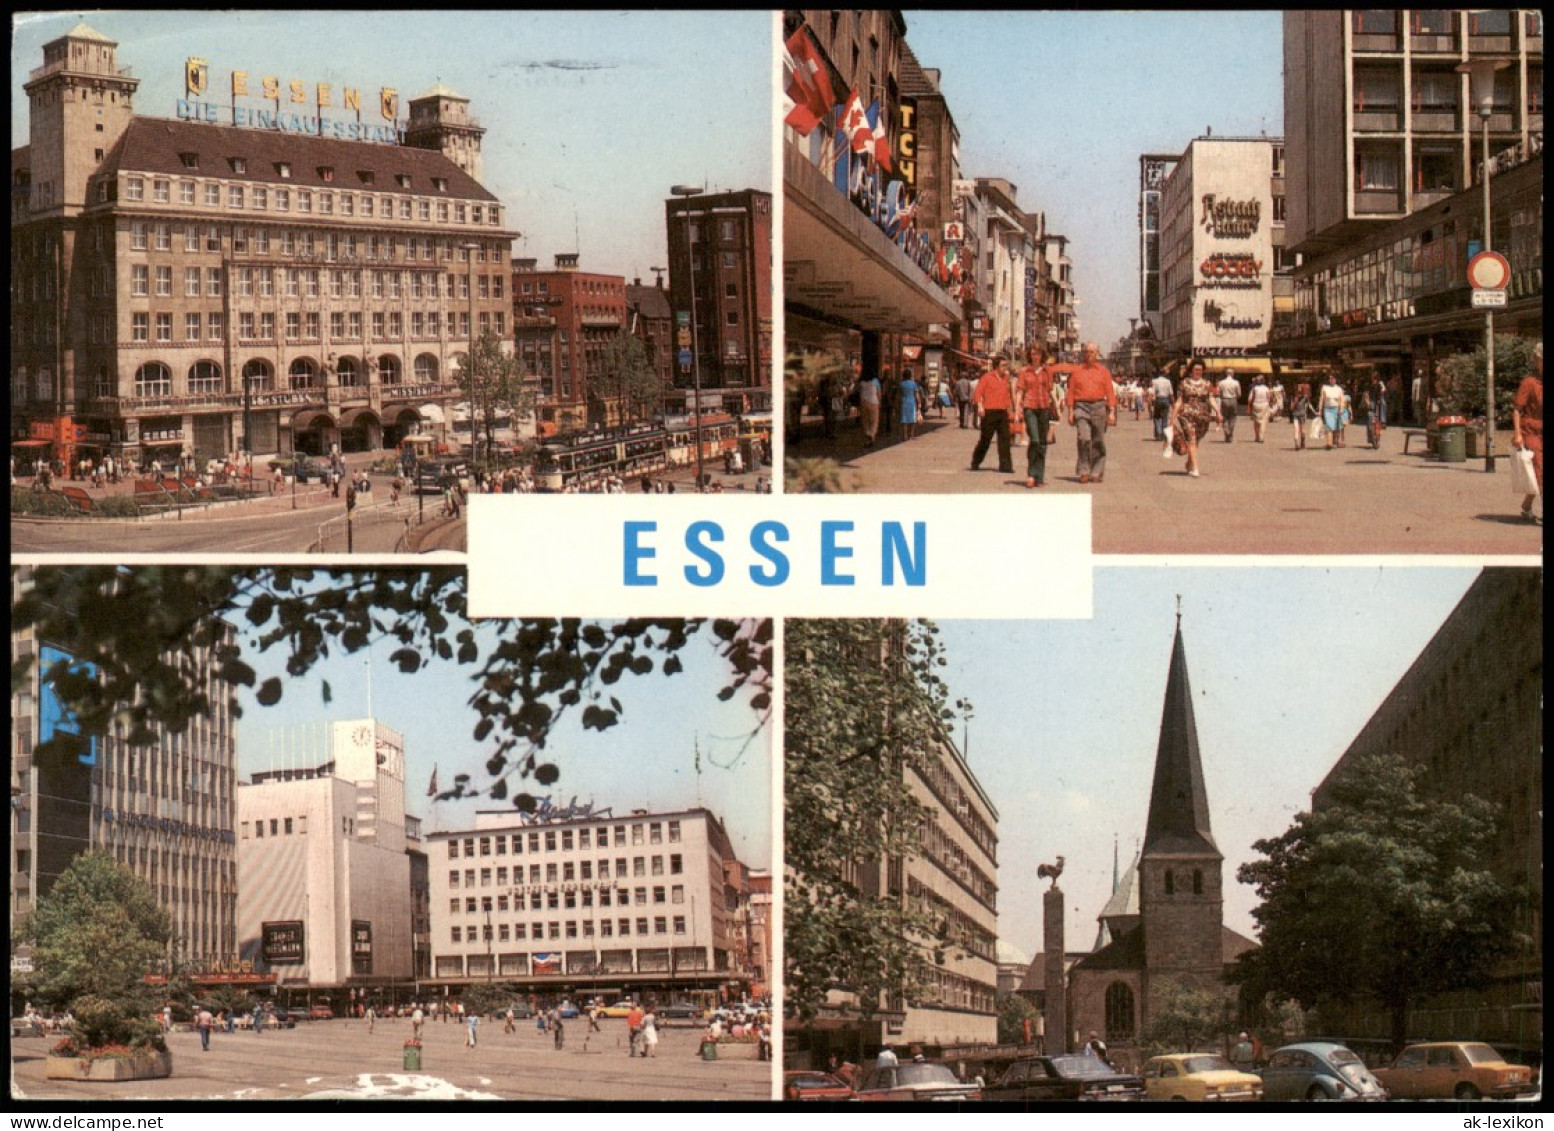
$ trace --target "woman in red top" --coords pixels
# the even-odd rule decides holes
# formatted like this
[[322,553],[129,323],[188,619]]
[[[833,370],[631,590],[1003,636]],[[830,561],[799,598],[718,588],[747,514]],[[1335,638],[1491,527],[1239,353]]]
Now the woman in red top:
[[1053,380],[1050,369],[1052,356],[1036,345],[1028,348],[1028,363],[1018,376],[1016,402],[1020,409],[1028,439],[1026,488],[1038,488],[1045,486],[1045,457],[1053,406],[1052,397]]
[[1521,381],[1513,402],[1513,446],[1518,449],[1529,449],[1533,454],[1533,466],[1538,492],[1524,496],[1520,515],[1525,521],[1537,522],[1532,509],[1543,488],[1542,409],[1542,379],[1543,347],[1540,340],[1533,350],[1533,371]]

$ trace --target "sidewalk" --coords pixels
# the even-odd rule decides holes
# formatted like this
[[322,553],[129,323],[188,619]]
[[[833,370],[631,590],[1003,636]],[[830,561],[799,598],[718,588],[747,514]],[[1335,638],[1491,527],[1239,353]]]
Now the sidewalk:
[[1047,457],[1047,487],[1039,491],[1024,489],[1026,448],[1013,448],[1014,475],[998,474],[996,449],[989,452],[980,473],[968,470],[978,431],[960,429],[953,414],[927,419],[911,442],[902,441],[899,430],[866,449],[855,420],[839,427],[833,440],[820,439],[818,418],[806,419],[802,442],[787,456],[837,458],[846,490],[868,493],[997,493],[1033,498],[1082,492],[1092,496],[1095,554],[1434,554],[1542,556],[1542,529],[1518,518],[1519,497],[1511,492],[1507,435],[1497,436],[1497,471],[1487,475],[1482,457],[1455,465],[1438,462],[1417,439],[1406,456],[1402,428],[1388,429],[1378,452],[1364,445],[1364,427],[1351,427],[1348,448],[1295,450],[1290,422],[1273,422],[1265,443],[1254,443],[1249,419],[1239,420],[1233,444],[1212,430],[1200,448],[1202,478],[1188,478],[1182,458],[1163,459],[1150,422],[1125,411],[1109,434],[1105,484],[1080,486],[1075,471],[1075,429],[1061,422]]

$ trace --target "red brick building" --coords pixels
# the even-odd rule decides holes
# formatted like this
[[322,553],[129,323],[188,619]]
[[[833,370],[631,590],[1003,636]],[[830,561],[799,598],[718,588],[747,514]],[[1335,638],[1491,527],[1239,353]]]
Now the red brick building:
[[[670,273],[670,297],[677,328],[673,387],[666,397],[666,412],[691,412],[695,385],[699,379],[702,410],[738,414],[771,409],[772,317],[772,194],[749,189],[674,198],[665,202]],[[678,361],[684,348],[691,348],[694,365],[682,366]],[[681,343],[677,330],[682,326],[692,331],[689,347]]]
[[653,286],[642,285],[640,278],[625,288],[629,331],[643,342],[658,379],[660,388],[667,389],[671,387],[674,363],[674,318],[669,295],[661,279]]
[[618,394],[609,390],[603,380],[603,350],[609,341],[627,329],[627,308],[624,277],[579,271],[577,253],[557,253],[553,270],[540,272],[534,259],[514,259],[513,295],[516,352],[523,364],[523,374],[538,383],[537,416],[541,435],[623,422],[623,411]]

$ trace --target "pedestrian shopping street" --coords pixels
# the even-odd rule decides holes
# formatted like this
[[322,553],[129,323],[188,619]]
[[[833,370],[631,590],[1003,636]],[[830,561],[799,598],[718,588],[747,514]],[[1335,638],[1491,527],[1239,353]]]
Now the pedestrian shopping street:
[[1026,448],[1013,447],[1014,475],[998,474],[996,443],[978,473],[969,469],[978,431],[959,428],[953,409],[939,417],[931,410],[912,442],[902,442],[900,426],[866,449],[855,417],[838,425],[833,440],[823,439],[819,417],[805,417],[801,443],[788,446],[787,459],[835,458],[840,465],[842,491],[870,493],[1006,493],[1032,499],[1079,492],[1093,497],[1093,551],[1098,554],[1431,554],[1522,555],[1542,553],[1542,527],[1518,519],[1519,496],[1511,488],[1509,431],[1496,434],[1496,472],[1486,475],[1483,457],[1445,464],[1427,452],[1423,434],[1414,437],[1405,455],[1405,428],[1389,427],[1377,452],[1365,445],[1363,424],[1351,425],[1346,448],[1295,450],[1291,424],[1283,418],[1272,423],[1265,444],[1254,443],[1250,418],[1239,418],[1232,444],[1216,429],[1200,444],[1202,478],[1188,478],[1182,458],[1163,459],[1149,419],[1121,409],[1117,426],[1109,431],[1104,484],[1080,486],[1075,473],[1075,429],[1062,422],[1047,456],[1047,487],[1025,489]]

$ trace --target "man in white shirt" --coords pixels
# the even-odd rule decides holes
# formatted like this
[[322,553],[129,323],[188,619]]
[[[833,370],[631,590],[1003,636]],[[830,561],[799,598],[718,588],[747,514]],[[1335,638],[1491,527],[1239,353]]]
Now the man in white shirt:
[[1169,420],[1174,393],[1170,378],[1163,371],[1157,373],[1150,384],[1150,389],[1153,400],[1153,416],[1154,436],[1155,440],[1163,440],[1165,429]]
[[1238,405],[1243,391],[1233,369],[1227,369],[1217,387],[1219,395],[1225,442],[1232,442]]
[[1257,374],[1248,396],[1248,408],[1252,419],[1254,431],[1254,442],[1263,443],[1266,429],[1272,415],[1272,402],[1271,391],[1263,375]]

